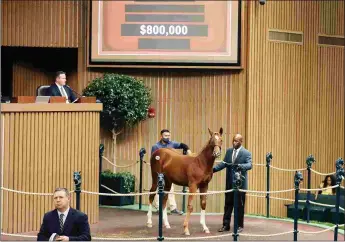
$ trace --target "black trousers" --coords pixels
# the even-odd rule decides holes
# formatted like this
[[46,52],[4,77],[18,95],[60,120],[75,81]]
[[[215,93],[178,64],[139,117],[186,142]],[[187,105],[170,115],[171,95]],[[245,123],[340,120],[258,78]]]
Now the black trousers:
[[[234,207],[234,192],[230,192],[225,194],[225,202],[223,220],[223,226],[228,227],[230,227],[231,217],[232,212]],[[238,204],[238,226],[244,228],[244,215],[245,201],[246,193],[244,192],[238,192],[238,200],[237,198]]]

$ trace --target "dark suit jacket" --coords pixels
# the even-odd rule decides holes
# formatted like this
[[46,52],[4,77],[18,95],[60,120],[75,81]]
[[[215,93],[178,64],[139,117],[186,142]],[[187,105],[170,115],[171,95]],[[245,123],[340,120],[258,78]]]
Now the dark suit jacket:
[[[252,168],[252,156],[250,152],[242,146],[242,147],[237,156],[234,164],[239,164],[243,167],[244,171],[241,172],[242,174],[245,178],[243,182],[242,183],[241,189],[248,189],[248,185],[247,170],[251,170]],[[232,160],[233,148],[229,148],[226,152],[226,154],[224,158],[224,161],[220,163],[213,168],[213,172],[217,172],[227,167],[226,172],[226,188],[227,190],[232,189],[233,173],[233,169],[228,165],[226,163],[230,164],[234,162]]]
[[58,213],[56,209],[49,212],[45,214],[43,218],[43,222],[39,231],[37,241],[48,241],[50,237],[54,232],[60,235],[68,236],[70,241],[91,241],[90,229],[87,215],[77,210],[70,208],[67,216],[65,221],[63,230],[61,234],[59,234],[60,227]]
[[[58,87],[54,82],[47,90],[46,95],[49,96],[62,96],[60,91]],[[69,101],[72,102],[76,100],[76,98],[72,91],[68,86],[64,85],[63,87],[66,92],[68,96]]]

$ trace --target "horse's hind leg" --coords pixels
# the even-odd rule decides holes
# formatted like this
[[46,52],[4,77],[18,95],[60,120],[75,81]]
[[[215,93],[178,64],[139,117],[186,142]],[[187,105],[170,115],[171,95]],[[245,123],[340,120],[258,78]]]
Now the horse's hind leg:
[[[148,218],[147,223],[147,227],[152,227],[152,204],[154,200],[155,194],[150,194],[149,197],[149,206],[147,216]],[[157,188],[158,184],[157,183],[157,179],[153,179],[152,185],[150,191],[151,192],[155,192]]]
[[[189,229],[188,226],[189,221],[191,213],[192,213],[193,209],[192,202],[194,195],[189,195],[188,198],[188,209],[184,222],[184,231],[185,235],[190,235]],[[196,193],[197,189],[197,188],[196,184],[190,184],[189,187],[189,192],[192,193]]]
[[[168,221],[167,210],[167,205],[168,195],[170,194],[165,193],[163,199],[163,207],[162,205],[163,212],[163,221],[164,225],[166,228],[170,228],[170,225]],[[168,181],[165,181],[165,186],[164,190],[165,192],[169,192],[171,189],[172,183]]]
[[[206,201],[207,198],[206,195],[200,195],[200,204],[201,208],[200,223],[202,226],[204,232],[207,233],[211,233],[206,225],[205,217]],[[200,193],[206,193],[208,189],[207,186],[205,187],[199,187]]]

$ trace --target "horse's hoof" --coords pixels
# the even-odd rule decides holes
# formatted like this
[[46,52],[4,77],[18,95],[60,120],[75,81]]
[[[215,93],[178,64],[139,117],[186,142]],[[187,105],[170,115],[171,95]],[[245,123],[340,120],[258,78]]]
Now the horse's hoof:
[[189,231],[185,231],[185,235],[188,236],[190,235],[190,232]]
[[152,224],[148,223],[147,222],[147,227],[150,228],[152,228]]
[[170,229],[172,227],[169,225],[165,225],[165,228]]
[[209,229],[204,229],[203,231],[207,234],[211,233],[210,232]]

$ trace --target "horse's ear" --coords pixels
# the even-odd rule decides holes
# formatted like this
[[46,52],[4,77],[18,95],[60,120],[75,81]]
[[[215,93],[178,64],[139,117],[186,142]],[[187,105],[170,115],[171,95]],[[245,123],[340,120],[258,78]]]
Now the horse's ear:
[[213,133],[208,127],[209,134],[211,135],[212,138]]
[[221,127],[219,132],[222,137],[223,132],[223,128]]

